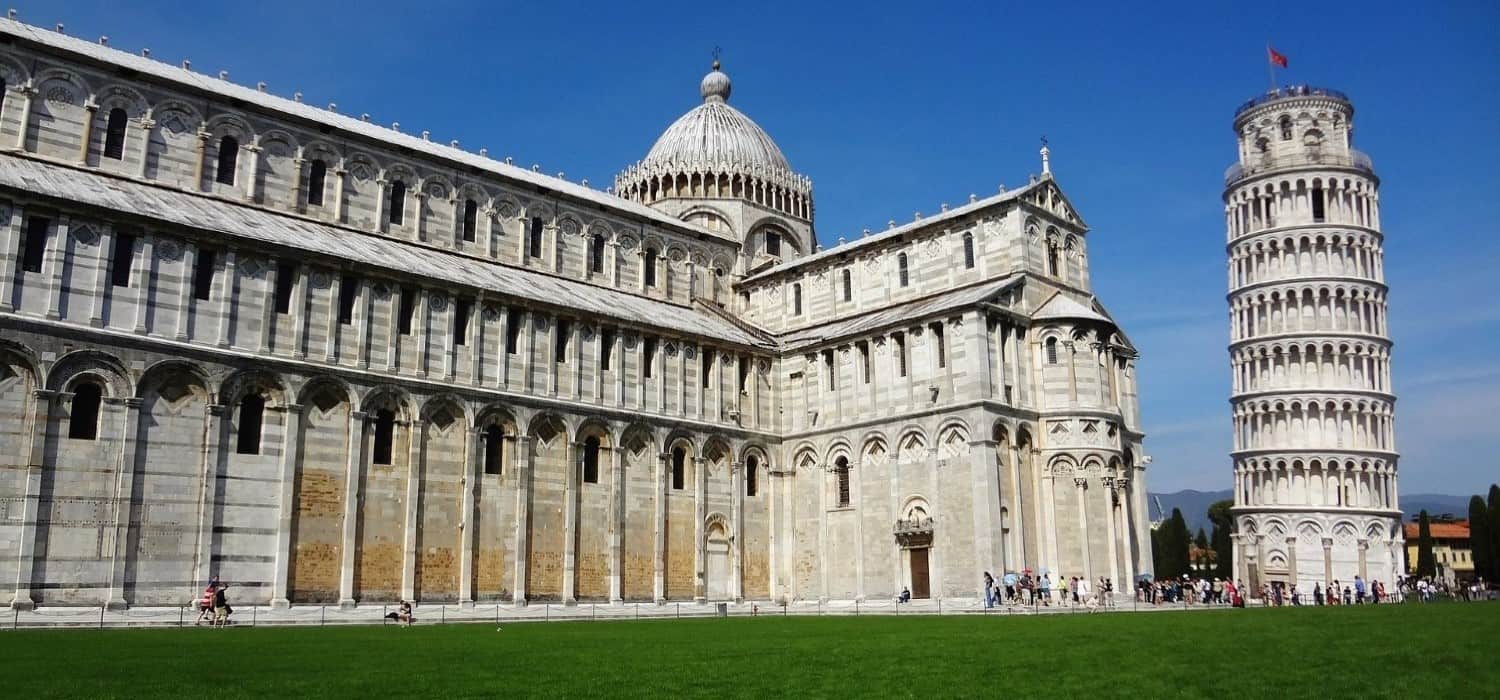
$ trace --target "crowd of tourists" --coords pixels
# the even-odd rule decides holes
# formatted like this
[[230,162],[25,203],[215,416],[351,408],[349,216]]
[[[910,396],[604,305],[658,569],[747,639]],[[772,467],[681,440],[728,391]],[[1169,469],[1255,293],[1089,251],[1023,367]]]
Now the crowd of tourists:
[[1049,572],[1044,572],[1037,576],[1029,569],[1018,573],[1006,573],[999,580],[986,571],[983,575],[986,609],[1007,605],[1022,606],[1082,606],[1091,610],[1113,605],[1115,586],[1109,577],[1100,577],[1093,581],[1083,576],[1072,576],[1065,580],[1059,577],[1055,585]]

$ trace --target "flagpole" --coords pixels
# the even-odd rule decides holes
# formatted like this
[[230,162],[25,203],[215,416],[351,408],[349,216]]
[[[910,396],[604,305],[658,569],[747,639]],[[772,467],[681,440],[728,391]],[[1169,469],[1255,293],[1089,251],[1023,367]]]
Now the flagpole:
[[1274,70],[1275,64],[1273,60],[1271,60],[1271,48],[1269,43],[1267,40],[1266,47],[1266,61],[1268,69],[1270,92],[1275,92],[1276,88],[1276,83]]

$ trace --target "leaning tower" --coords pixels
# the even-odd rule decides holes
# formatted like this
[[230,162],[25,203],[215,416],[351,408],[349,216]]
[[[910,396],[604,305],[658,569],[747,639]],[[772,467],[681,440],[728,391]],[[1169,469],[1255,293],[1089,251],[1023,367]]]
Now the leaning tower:
[[1368,156],[1352,148],[1353,105],[1345,95],[1329,89],[1301,86],[1273,90],[1240,106],[1232,122],[1238,138],[1238,161],[1225,174],[1232,386],[1235,539],[1234,576],[1258,588],[1264,582],[1294,583],[1304,596],[1334,580],[1352,588],[1355,575],[1391,586],[1404,569],[1405,550],[1398,501],[1390,359],[1377,175]]

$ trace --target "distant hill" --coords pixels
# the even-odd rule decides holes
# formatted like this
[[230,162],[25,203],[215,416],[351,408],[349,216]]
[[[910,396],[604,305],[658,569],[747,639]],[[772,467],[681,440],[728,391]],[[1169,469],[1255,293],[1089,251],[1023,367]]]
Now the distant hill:
[[[1228,489],[1217,491],[1199,491],[1189,489],[1171,493],[1148,493],[1149,500],[1148,509],[1152,520],[1169,515],[1173,507],[1180,508],[1191,532],[1195,534],[1200,526],[1208,533],[1212,528],[1206,514],[1208,507],[1215,501],[1232,498],[1232,491]],[[1401,494],[1400,499],[1406,521],[1415,518],[1423,508],[1433,517],[1447,513],[1461,519],[1467,517],[1469,496],[1456,496],[1440,494]],[[1158,497],[1166,513],[1159,514],[1156,505]]]

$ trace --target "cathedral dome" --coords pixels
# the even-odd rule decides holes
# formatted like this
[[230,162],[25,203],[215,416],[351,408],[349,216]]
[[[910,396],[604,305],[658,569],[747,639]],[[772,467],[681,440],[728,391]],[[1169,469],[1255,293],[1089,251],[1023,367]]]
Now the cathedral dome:
[[747,116],[728,104],[731,87],[730,79],[715,63],[713,70],[704,77],[699,86],[703,103],[686,113],[665,130],[641,163],[646,166],[661,165],[692,168],[725,166],[791,172],[790,165],[776,144],[764,130]]
[[699,90],[702,102],[672,123],[655,142],[644,159],[626,168],[615,180],[617,194],[649,205],[659,201],[701,198],[734,198],[747,200],[801,219],[811,219],[811,180],[794,172],[779,147],[758,124],[728,103],[732,83],[715,60],[711,71],[700,81]]

